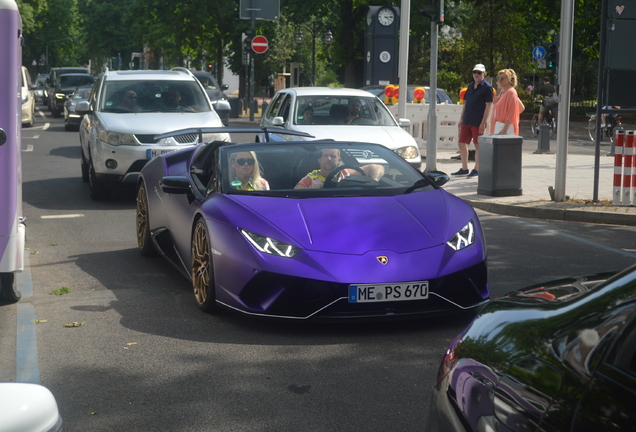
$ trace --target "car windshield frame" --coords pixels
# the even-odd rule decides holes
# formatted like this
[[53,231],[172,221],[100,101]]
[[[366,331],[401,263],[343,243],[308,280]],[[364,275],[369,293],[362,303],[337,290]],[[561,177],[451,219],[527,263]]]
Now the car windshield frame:
[[[438,189],[432,178],[415,169],[402,158],[386,147],[376,144],[352,142],[317,141],[290,141],[278,143],[228,144],[219,147],[216,159],[216,174],[213,187],[208,188],[207,195],[216,192],[228,195],[247,195],[302,199],[315,198],[393,196]],[[316,189],[294,189],[298,182],[309,173],[320,169],[318,159],[324,149],[339,149],[342,161],[340,165],[354,170],[340,179],[334,186]],[[269,190],[239,190],[240,184],[231,160],[238,153],[252,152],[255,157],[241,156],[245,163],[249,163],[249,159],[255,159],[254,166],[260,166],[262,177],[268,182]],[[374,181],[367,175],[358,175],[356,170],[368,165],[380,166],[384,169],[380,181]],[[250,182],[256,184],[255,179],[250,176]]]
[[[334,95],[330,96],[316,95],[299,95],[295,98],[293,110],[293,124],[300,126],[304,126],[309,124],[318,126],[322,125],[335,126],[358,126],[399,127],[394,117],[381,100],[371,95],[367,96],[351,95]],[[360,120],[348,124],[347,117],[349,113],[348,106],[349,102],[354,100],[359,101],[361,106],[360,113]],[[305,123],[304,112],[309,106],[313,109],[313,118],[312,123]]]
[[[198,80],[138,79],[140,80],[106,80],[100,93],[99,111],[107,113],[128,113],[133,112],[137,113],[162,112],[196,113],[209,112],[213,109],[210,104],[207,96],[203,90]],[[126,93],[132,91],[137,97],[137,106],[125,106],[124,101]],[[176,90],[181,96],[181,100],[177,102],[170,97]]]

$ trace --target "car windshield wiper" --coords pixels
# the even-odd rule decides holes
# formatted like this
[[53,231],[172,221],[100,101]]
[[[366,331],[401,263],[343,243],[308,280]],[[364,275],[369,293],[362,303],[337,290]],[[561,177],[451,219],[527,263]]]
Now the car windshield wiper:
[[136,112],[128,109],[117,107],[109,107],[111,108],[106,108],[101,111],[105,112],[124,113],[132,113]]
[[408,194],[419,188],[430,185],[430,181],[424,178],[423,178],[414,183],[411,187],[407,188],[404,192],[404,194]]

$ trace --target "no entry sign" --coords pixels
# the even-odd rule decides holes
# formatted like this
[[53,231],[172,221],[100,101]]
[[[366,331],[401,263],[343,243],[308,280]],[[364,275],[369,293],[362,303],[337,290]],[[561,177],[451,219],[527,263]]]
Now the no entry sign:
[[259,35],[260,36],[255,36],[252,40],[251,46],[253,51],[260,54],[266,52],[268,48],[268,41],[266,37]]

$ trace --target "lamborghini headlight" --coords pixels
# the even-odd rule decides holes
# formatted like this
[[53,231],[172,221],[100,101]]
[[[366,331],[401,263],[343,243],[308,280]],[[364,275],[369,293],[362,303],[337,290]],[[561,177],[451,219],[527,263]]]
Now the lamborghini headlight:
[[407,146],[395,150],[395,154],[396,153],[404,159],[409,159],[416,158],[418,155],[418,149],[414,146]]
[[249,231],[241,228],[241,232],[250,243],[260,252],[283,257],[294,257],[301,249],[295,246]]
[[470,220],[463,228],[450,239],[447,243],[450,247],[456,251],[463,249],[470,245],[474,243],[475,239],[474,223]]
[[137,142],[132,134],[121,133],[117,132],[102,130],[99,135],[100,140],[114,146],[125,145],[138,145]]

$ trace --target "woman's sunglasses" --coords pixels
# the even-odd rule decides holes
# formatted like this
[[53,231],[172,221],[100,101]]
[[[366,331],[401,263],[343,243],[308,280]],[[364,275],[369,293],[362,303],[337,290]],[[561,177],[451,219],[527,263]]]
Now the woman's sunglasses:
[[250,159],[241,158],[234,161],[239,165],[242,166],[246,163],[250,166],[253,166],[255,162],[255,160],[250,158]]

